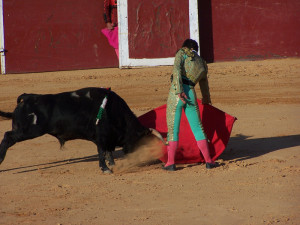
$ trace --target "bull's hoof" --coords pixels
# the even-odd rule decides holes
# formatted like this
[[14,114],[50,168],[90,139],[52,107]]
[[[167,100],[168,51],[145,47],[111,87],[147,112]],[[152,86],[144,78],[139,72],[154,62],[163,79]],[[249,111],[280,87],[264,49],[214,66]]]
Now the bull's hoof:
[[110,166],[114,166],[115,164],[115,162],[108,162],[109,167]]
[[108,169],[102,170],[104,174],[112,174],[112,171],[111,170],[107,168]]

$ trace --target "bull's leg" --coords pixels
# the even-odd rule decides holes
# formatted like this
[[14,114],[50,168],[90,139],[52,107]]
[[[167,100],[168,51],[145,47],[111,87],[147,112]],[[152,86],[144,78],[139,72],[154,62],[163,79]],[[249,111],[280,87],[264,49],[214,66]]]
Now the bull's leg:
[[111,151],[111,147],[114,140],[115,139],[112,133],[109,122],[105,117],[101,120],[101,125],[96,126],[96,142],[98,152],[99,160],[99,166],[103,172],[104,173],[112,173],[112,172],[107,166],[105,161],[105,157],[107,157],[109,164],[114,163],[113,157]]
[[111,152],[110,150],[106,152],[105,157],[106,155],[106,160],[107,160],[109,165],[112,166],[116,165],[115,164],[114,157],[113,159],[112,150]]
[[41,134],[35,133],[37,134],[32,133],[28,134],[24,134],[23,132],[16,130],[12,130],[14,131],[9,131],[4,134],[4,137],[0,145],[0,164],[2,163],[6,155],[6,153],[8,149],[9,148],[18,142],[19,142],[41,136]]
[[2,163],[6,155],[6,153],[9,147],[10,147],[16,143],[15,138],[13,138],[13,132],[11,131],[7,132],[6,132],[2,141],[0,145],[0,164]]
[[105,153],[102,148],[98,145],[97,146],[99,161],[99,166],[103,172],[104,173],[112,173],[112,172],[107,166],[105,160]]

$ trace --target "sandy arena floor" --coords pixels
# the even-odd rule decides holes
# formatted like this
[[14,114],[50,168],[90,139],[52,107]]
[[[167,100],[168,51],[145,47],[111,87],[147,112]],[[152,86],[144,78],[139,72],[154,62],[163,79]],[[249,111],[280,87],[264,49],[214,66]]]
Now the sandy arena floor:
[[[19,143],[10,148],[4,161],[0,166],[0,224],[6,225],[13,224],[64,224],[138,225],[143,224],[158,225],[241,224],[300,224],[300,135],[300,59],[287,59],[241,62],[229,62],[209,64],[209,80],[213,105],[222,110],[238,118],[233,128],[232,134],[227,148],[218,160],[224,166],[211,170],[206,170],[204,165],[178,165],[181,169],[175,172],[162,171],[160,163],[146,165],[126,172],[104,176],[98,167],[96,146],[90,142],[79,140],[67,142],[64,148],[60,150],[58,141],[49,135]],[[121,70],[117,69],[102,69],[26,74],[16,74],[0,76],[0,110],[12,111],[16,104],[16,97],[23,93],[55,93],[74,90],[88,86],[109,87],[124,98],[136,115],[140,115],[154,108],[166,103],[172,67],[159,67]],[[6,131],[11,130],[11,120],[0,120],[0,133],[1,139]],[[115,164],[124,162],[124,158],[118,157]],[[198,97],[200,92],[197,86]]]

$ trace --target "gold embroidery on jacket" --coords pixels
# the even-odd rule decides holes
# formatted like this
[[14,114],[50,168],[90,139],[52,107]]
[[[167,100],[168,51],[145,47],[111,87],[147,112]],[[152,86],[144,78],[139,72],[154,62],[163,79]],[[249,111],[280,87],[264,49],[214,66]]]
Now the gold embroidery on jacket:
[[[168,136],[169,141],[173,140],[174,136],[174,128],[175,114],[177,105],[180,100],[178,94],[183,93],[182,80],[182,76],[185,76],[195,84],[199,83],[201,89],[201,93],[203,98],[206,103],[210,102],[210,96],[207,77],[207,65],[205,61],[195,52],[183,46],[176,54],[173,69],[173,77],[169,93],[167,104],[167,114]],[[199,109],[197,105],[197,112],[200,119]],[[194,86],[190,86],[194,90]],[[203,130],[203,128],[201,122],[201,126]]]

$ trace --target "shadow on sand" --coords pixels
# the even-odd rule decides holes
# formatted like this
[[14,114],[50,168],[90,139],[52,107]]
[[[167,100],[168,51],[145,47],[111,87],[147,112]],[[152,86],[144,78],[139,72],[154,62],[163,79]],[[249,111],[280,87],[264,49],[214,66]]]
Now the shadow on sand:
[[[300,146],[300,135],[295,135],[274,137],[264,138],[250,139],[252,138],[241,134],[231,138],[224,152],[219,158],[225,161],[234,160],[239,161],[254,158],[275,151],[292,147]],[[39,170],[44,170],[56,167],[86,162],[91,162],[98,161],[98,155],[97,154],[78,158],[72,158],[64,160],[47,163],[39,164],[32,165],[1,170],[0,172],[17,171],[14,173],[22,173],[31,172]],[[121,150],[118,150],[112,153],[115,159],[122,158],[124,155]]]
[[[0,170],[0,173],[4,172],[20,170],[22,171],[19,171],[15,172],[16,174],[21,173],[32,172],[40,170],[44,170],[56,167],[65,166],[65,165],[81,163],[87,162],[91,162],[98,161],[98,154],[93,155],[78,158],[74,158],[63,160],[52,162],[47,163],[37,164],[26,166],[13,168],[2,170]],[[114,160],[120,158],[124,156],[124,154],[122,150],[118,150],[114,152],[113,153]]]
[[275,151],[292,147],[300,146],[300,135],[281,136],[275,137],[261,138],[251,139],[251,136],[240,135],[230,138],[229,142],[226,149],[223,153],[219,158],[225,160],[225,161],[230,160],[234,160],[239,161],[254,158]]

